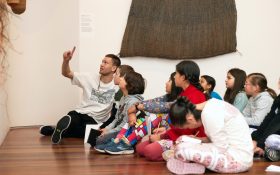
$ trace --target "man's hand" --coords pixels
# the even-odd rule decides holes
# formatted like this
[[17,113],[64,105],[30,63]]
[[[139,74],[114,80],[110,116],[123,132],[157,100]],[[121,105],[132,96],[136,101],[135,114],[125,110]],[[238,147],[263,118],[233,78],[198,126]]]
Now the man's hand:
[[76,47],[74,46],[72,50],[73,51],[67,51],[63,53],[63,60],[67,62],[69,62],[71,59],[75,51]]
[[105,135],[105,134],[109,131],[105,128],[102,129],[100,129],[101,133],[100,137],[101,136]]
[[72,81],[74,74],[71,70],[69,65],[69,61],[70,61],[75,51],[76,47],[74,46],[72,50],[73,51],[68,51],[64,52],[63,56],[62,71],[62,75],[71,79]]

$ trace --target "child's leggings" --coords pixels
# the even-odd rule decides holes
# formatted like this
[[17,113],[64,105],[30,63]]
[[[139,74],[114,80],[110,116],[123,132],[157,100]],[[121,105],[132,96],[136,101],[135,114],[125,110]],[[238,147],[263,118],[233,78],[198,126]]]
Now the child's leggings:
[[[134,145],[146,135],[147,135],[147,128],[146,121],[143,121],[143,123],[137,127],[129,127],[129,125],[127,122],[124,126],[120,131],[116,138],[118,138],[120,139],[125,136],[127,138],[131,145]],[[167,116],[169,114],[150,114],[151,126],[152,129],[156,128]],[[132,128],[132,132],[131,130]]]
[[247,171],[250,167],[251,166],[246,166],[241,164],[235,160],[232,156],[225,151],[215,146],[215,145],[211,143],[195,144],[185,143],[181,143],[175,147],[175,158],[176,158],[182,161],[190,161],[204,165],[207,168],[213,171],[221,173],[237,173]]

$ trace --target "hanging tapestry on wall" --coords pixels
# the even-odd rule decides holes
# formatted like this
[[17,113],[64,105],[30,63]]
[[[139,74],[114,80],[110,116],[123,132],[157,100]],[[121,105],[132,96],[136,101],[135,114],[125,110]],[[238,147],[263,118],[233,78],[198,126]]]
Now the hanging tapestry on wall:
[[129,57],[138,56],[153,57],[173,59],[193,59],[210,57],[236,51],[236,32],[237,14],[235,2],[234,0],[132,0],[130,11],[122,43],[120,54],[121,57]]

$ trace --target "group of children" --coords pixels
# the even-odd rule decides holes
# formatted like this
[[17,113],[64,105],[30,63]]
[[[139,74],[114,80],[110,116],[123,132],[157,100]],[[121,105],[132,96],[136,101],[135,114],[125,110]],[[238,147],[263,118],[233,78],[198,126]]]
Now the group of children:
[[[216,172],[227,173],[235,173],[247,171],[252,166],[254,153],[263,156],[272,161],[280,161],[280,152],[279,139],[280,127],[276,124],[280,117],[279,105],[280,99],[273,90],[267,87],[266,77],[260,73],[253,73],[246,76],[245,71],[235,68],[228,71],[226,79],[226,91],[223,99],[214,90],[216,83],[213,77],[206,75],[200,76],[200,68],[194,61],[182,61],[176,65],[176,71],[170,75],[169,79],[166,83],[166,94],[160,97],[144,101],[142,96],[145,88],[145,79],[129,65],[116,65],[114,59],[119,60],[110,54],[105,57],[100,67],[100,76],[88,91],[84,86],[89,86],[89,80],[77,73],[73,73],[68,64],[75,50],[65,52],[62,70],[63,75],[71,79],[73,84],[77,84],[84,89],[84,106],[89,106],[90,100],[99,103],[99,107],[113,101],[112,94],[118,92],[106,89],[111,81],[120,88],[121,99],[115,103],[116,111],[111,113],[111,117],[98,121],[95,116],[98,112],[91,115],[88,110],[77,109],[69,113],[60,120],[55,128],[48,126],[42,127],[40,131],[43,135],[52,135],[52,143],[59,143],[63,137],[78,137],[83,137],[86,124],[104,123],[99,130],[91,130],[88,141],[95,150],[102,153],[117,154],[132,154],[134,151],[152,161],[167,160],[167,166],[170,171],[175,173],[182,172],[186,174],[204,172],[205,167]],[[186,135],[192,138],[199,139],[201,143],[190,143],[181,138]],[[82,132],[76,136],[77,131]],[[98,114],[104,113],[105,109]]]

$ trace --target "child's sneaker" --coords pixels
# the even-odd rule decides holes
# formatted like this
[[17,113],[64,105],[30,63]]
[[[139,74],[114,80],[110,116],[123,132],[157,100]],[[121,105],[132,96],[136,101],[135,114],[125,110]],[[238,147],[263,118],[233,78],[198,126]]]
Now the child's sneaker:
[[114,143],[114,139],[113,138],[110,142],[103,144],[95,145],[94,149],[98,152],[102,153],[106,153],[105,150],[105,148],[113,146],[116,146],[116,143]]
[[44,135],[45,136],[51,136],[54,132],[55,128],[53,126],[45,125],[46,126],[41,126],[39,129],[40,134]]
[[265,154],[264,156],[267,160],[275,162],[275,161],[279,161],[280,159],[280,151],[269,148],[265,148]]
[[133,147],[127,144],[122,140],[119,141],[121,142],[114,144],[116,145],[109,146],[111,147],[106,147],[105,149],[105,153],[106,151],[107,153],[116,155],[123,154],[133,154],[134,152],[134,151]]
[[51,139],[53,144],[57,144],[61,142],[59,141],[61,141],[63,132],[68,128],[71,122],[71,117],[67,115],[63,117],[58,121],[58,122],[54,132]]
[[167,166],[168,170],[172,172],[172,173],[179,174],[203,174],[205,171],[205,167],[202,165],[197,163],[193,163],[185,162],[178,160],[174,158],[170,158],[167,162]]

